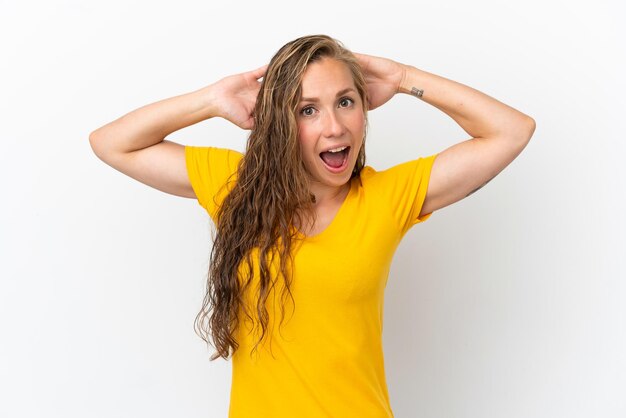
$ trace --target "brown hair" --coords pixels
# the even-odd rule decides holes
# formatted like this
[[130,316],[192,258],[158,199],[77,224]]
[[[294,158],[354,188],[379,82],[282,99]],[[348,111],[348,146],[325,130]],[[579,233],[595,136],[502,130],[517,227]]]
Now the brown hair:
[[[239,310],[243,309],[246,316],[261,328],[261,334],[252,351],[256,349],[265,336],[269,319],[266,302],[277,279],[282,276],[285,284],[281,299],[282,325],[284,318],[284,301],[288,294],[293,299],[290,289],[293,246],[297,244],[297,233],[292,227],[315,219],[308,178],[301,155],[296,117],[301,94],[302,77],[308,65],[325,57],[344,62],[351,71],[356,88],[362,100],[364,113],[367,121],[367,99],[366,84],[356,57],[338,41],[325,35],[314,35],[299,38],[284,45],[271,60],[258,95],[254,111],[255,126],[248,139],[246,151],[239,165],[236,183],[218,210],[215,239],[211,253],[206,293],[203,304],[194,324],[197,332],[208,344],[211,335],[217,351],[210,359],[227,358],[237,350],[239,345],[233,335],[240,323]],[[257,322],[252,319],[242,293],[250,284],[255,274],[260,278],[256,308]],[[358,176],[365,163],[365,151],[363,142],[351,177]],[[271,277],[270,265],[279,260],[278,277]],[[251,252],[258,249],[258,260]]]

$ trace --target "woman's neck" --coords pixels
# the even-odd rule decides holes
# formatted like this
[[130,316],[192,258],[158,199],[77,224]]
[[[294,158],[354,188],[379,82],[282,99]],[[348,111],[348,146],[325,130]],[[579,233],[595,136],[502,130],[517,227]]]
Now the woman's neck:
[[335,203],[340,203],[344,201],[350,189],[350,182],[347,183],[339,187],[331,187],[324,185],[313,183],[310,187],[310,193],[314,196],[313,201],[315,207],[331,205]]

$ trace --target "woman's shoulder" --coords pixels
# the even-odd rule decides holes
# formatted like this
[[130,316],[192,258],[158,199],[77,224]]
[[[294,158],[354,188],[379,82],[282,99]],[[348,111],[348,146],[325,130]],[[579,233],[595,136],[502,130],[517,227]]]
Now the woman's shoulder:
[[436,155],[425,157],[419,157],[415,159],[399,163],[383,169],[377,169],[369,165],[365,166],[361,171],[359,176],[360,182],[363,187],[377,187],[377,185],[385,186],[391,183],[395,184],[402,183],[409,181],[413,181],[423,176],[429,172]]
[[221,147],[211,146],[202,146],[186,145],[185,149],[188,154],[191,154],[209,157],[218,156],[225,156],[229,158],[241,159],[244,154],[240,152],[233,149]]

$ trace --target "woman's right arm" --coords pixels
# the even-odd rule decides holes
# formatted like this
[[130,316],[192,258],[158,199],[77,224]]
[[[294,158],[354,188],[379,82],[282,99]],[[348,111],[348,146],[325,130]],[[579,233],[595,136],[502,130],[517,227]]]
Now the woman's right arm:
[[254,125],[252,114],[260,86],[259,78],[265,74],[266,66],[256,70],[227,77],[211,85],[196,91],[156,102],[137,109],[93,131],[89,137],[91,146],[96,155],[107,164],[121,172],[145,184],[170,194],[192,198],[196,197],[188,178],[185,160],[184,146],[165,140],[168,135],[183,128],[216,116],[225,118],[243,129],[252,129]]

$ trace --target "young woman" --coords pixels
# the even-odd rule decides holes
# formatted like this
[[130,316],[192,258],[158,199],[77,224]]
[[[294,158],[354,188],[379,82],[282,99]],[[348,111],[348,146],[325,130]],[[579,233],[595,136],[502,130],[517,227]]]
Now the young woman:
[[[265,67],[225,78],[199,90],[142,107],[94,131],[89,138],[96,155],[116,169],[148,185],[171,194],[197,199],[216,223],[205,302],[196,320],[196,330],[208,344],[211,338],[217,351],[210,359],[233,357],[230,417],[393,417],[385,380],[382,340],[384,290],[393,254],[403,236],[415,224],[427,220],[432,212],[460,200],[479,189],[508,165],[525,148],[535,129],[534,119],[470,87],[391,60],[351,52],[327,35],[301,37],[283,46]],[[364,164],[367,111],[379,107],[398,93],[410,94],[450,115],[472,138],[431,156],[412,160],[380,172]],[[250,132],[245,154],[213,147],[187,147],[164,140],[172,132],[213,117],[221,117]]]

